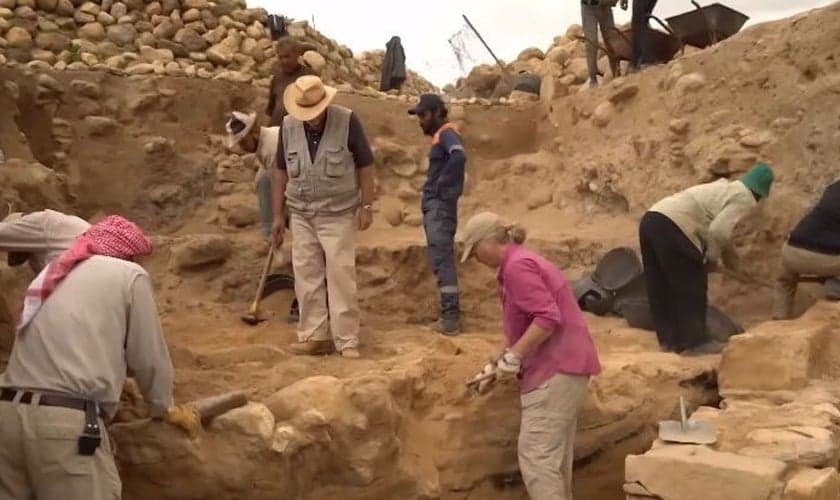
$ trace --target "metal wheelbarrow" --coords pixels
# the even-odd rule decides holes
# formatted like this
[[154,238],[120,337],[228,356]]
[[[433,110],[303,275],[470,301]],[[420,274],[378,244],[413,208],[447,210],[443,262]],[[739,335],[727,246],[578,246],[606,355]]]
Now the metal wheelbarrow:
[[[684,44],[690,45],[699,48],[704,48],[730,37],[739,31],[750,17],[742,13],[719,3],[702,6],[696,1],[692,0],[695,10],[665,19],[668,30]],[[656,19],[661,25],[666,24]]]

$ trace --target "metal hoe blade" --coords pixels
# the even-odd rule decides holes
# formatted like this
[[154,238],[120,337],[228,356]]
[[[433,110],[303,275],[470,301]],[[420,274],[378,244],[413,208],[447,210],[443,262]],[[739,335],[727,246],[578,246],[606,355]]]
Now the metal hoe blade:
[[659,438],[667,442],[691,444],[712,444],[716,442],[716,434],[713,425],[707,422],[703,422],[692,420],[687,418],[684,398],[680,396],[680,403],[681,421],[663,421],[659,422]]

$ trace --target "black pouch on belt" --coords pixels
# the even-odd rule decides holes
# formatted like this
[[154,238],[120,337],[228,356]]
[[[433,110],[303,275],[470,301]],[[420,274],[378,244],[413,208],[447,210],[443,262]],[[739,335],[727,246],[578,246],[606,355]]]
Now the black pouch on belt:
[[101,443],[101,432],[98,420],[98,412],[97,403],[93,401],[85,401],[85,425],[82,434],[79,438],[78,443],[78,450],[80,455],[87,456],[95,455],[94,454]]

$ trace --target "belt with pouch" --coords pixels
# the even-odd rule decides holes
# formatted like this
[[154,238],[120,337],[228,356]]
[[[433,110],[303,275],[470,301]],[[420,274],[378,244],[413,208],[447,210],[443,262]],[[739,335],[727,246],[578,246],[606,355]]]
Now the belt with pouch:
[[78,440],[78,454],[85,456],[90,456],[94,454],[101,443],[101,431],[98,417],[105,420],[106,416],[96,401],[66,396],[11,389],[1,389],[0,394],[0,401],[14,402],[19,394],[18,403],[48,407],[58,407],[81,411],[85,413],[85,423]]

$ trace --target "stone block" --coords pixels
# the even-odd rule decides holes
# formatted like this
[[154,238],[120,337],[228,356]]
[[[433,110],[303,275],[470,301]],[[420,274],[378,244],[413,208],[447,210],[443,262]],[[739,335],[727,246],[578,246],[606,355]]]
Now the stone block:
[[835,500],[840,498],[840,476],[836,469],[830,468],[824,469],[804,469],[796,472],[786,485],[784,492],[783,500]]
[[625,461],[625,481],[628,485],[639,484],[654,497],[664,500],[702,500],[717,499],[766,500],[780,497],[784,487],[783,476],[787,467],[783,462],[767,459],[745,457],[729,453],[718,452],[703,446],[668,445],[650,450],[645,455],[628,456]]
[[783,321],[766,323],[751,331],[731,338],[728,346],[724,352],[719,371],[718,380],[721,392],[725,396],[733,391],[769,391],[801,389],[808,384],[809,379],[819,377],[820,354],[829,336],[829,330],[827,324],[795,325]]

